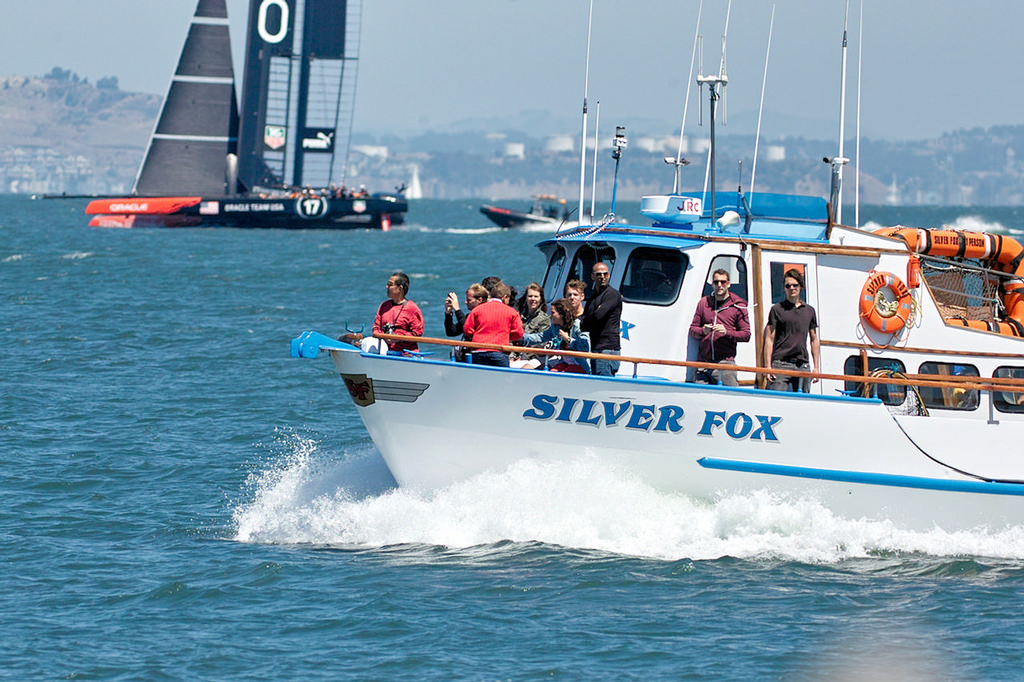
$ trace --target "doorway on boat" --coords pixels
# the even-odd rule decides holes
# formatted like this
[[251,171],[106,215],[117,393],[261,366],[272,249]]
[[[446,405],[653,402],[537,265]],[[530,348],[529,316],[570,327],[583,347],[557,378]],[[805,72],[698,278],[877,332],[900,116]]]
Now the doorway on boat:
[[613,286],[620,280],[620,276],[615,267],[616,256],[615,249],[606,244],[586,244],[577,250],[573,259],[566,281],[579,280],[586,284],[585,298],[590,298],[593,290],[592,273],[593,265],[597,262],[604,262],[608,267],[611,273],[611,279],[609,283]]
[[725,270],[729,275],[730,282],[729,287],[729,292],[749,302],[747,264],[741,257],[732,255],[719,255],[712,260],[708,270],[701,296],[710,296],[713,292],[713,273],[718,270]]
[[[803,278],[804,284],[800,292],[800,299],[815,309],[819,338],[822,338],[822,312],[818,305],[818,285],[815,255],[801,252],[765,251],[754,264],[755,279],[760,285],[759,290],[755,287],[755,296],[758,300],[750,319],[752,330],[756,335],[756,352],[759,360],[763,359],[766,328],[769,313],[773,305],[786,299],[785,273],[795,269]],[[810,393],[821,393],[823,382],[810,383]],[[827,367],[820,367],[818,372],[827,371]],[[810,354],[810,343],[808,338],[807,345]]]

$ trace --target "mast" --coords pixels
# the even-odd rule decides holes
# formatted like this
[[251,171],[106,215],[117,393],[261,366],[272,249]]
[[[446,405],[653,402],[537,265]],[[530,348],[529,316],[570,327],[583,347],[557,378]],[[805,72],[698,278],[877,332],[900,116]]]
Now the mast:
[[842,217],[842,174],[843,166],[850,161],[844,155],[846,82],[847,74],[847,37],[849,6],[849,0],[847,0],[842,43],[841,80],[840,105],[840,118],[838,155],[831,160],[832,168],[832,182],[830,198],[836,223],[841,223]]
[[717,103],[723,93],[728,81],[726,73],[726,49],[729,20],[731,13],[731,0],[727,6],[725,30],[722,36],[722,47],[719,72],[717,76],[704,76],[699,70],[697,82],[700,89],[706,84],[709,92],[710,108],[710,139],[708,172],[710,181],[711,210],[710,217],[713,226],[715,221],[716,207],[715,193],[716,189],[715,166],[716,160],[715,121],[717,113]]
[[294,5],[285,0],[250,0],[245,65],[242,92],[238,152],[238,182],[243,189],[250,191],[257,186],[272,185],[281,186],[285,181],[284,172],[287,147],[294,144],[295,132],[290,120],[295,112],[289,110],[289,97],[292,87],[290,62],[293,51],[294,17]]
[[[251,0],[239,148],[239,184],[249,191],[258,186],[280,187],[303,184],[324,187],[336,180],[342,180],[352,127],[361,4],[356,0]],[[340,169],[336,169],[338,159],[342,160]]]
[[577,215],[579,220],[582,220],[584,203],[585,181],[585,158],[586,154],[585,143],[587,132],[587,102],[589,82],[589,73],[591,38],[592,21],[593,11],[593,0],[590,0],[590,5],[588,21],[587,44],[583,101],[582,112],[581,155],[580,170],[580,183],[578,209]]

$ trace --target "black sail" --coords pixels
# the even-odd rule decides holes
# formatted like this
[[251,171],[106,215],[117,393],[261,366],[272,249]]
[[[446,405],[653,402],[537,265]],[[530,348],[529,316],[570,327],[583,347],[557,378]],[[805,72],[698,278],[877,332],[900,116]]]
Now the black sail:
[[228,155],[237,152],[238,115],[226,4],[224,0],[199,0],[182,53],[133,189],[135,195],[223,195],[226,191],[226,162]]
[[350,137],[354,104],[359,28],[359,6],[357,2],[338,0],[251,0],[239,144],[239,181],[243,189],[343,185]]

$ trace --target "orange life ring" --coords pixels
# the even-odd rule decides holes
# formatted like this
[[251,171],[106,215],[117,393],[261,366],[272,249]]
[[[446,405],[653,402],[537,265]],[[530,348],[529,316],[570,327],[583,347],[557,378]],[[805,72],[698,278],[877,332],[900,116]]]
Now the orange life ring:
[[[862,288],[860,300],[860,316],[865,323],[877,331],[889,334],[896,334],[908,323],[913,311],[913,299],[909,290],[897,276],[889,272],[872,271]],[[883,293],[887,288],[892,300]]]

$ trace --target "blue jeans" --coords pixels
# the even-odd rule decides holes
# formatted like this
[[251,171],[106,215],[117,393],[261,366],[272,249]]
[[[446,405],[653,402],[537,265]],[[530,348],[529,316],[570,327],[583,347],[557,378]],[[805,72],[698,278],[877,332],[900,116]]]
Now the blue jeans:
[[[620,364],[618,360],[591,359],[592,374],[604,376],[616,376]],[[620,355],[620,350],[604,350],[595,352],[608,355]]]
[[479,351],[466,354],[467,360],[473,364],[502,367],[509,367],[509,356],[503,352],[497,351]]

